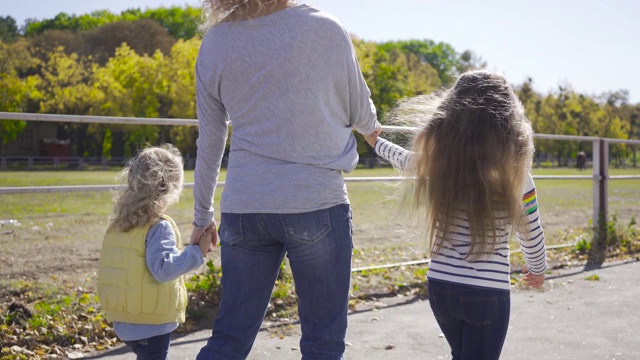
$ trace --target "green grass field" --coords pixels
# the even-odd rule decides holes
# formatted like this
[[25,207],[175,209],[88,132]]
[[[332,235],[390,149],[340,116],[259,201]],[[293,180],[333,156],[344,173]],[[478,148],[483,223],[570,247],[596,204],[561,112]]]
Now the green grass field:
[[[53,221],[66,223],[65,219],[70,220],[75,218],[86,219],[102,224],[111,211],[111,194],[107,192],[25,194],[1,195],[0,219],[15,219],[24,224],[44,225]],[[593,182],[589,180],[555,180],[538,179],[537,184],[543,224],[551,234],[588,226],[592,213]],[[352,204],[356,229],[356,243],[364,242],[366,237],[387,238],[399,227],[404,231],[402,224],[406,224],[405,220],[398,218],[397,183],[369,182],[365,183],[349,183],[348,188]],[[55,172],[0,172],[0,187],[116,184],[117,171],[59,171]],[[616,213],[623,222],[640,211],[640,180],[611,180],[609,184],[609,213]],[[190,189],[185,189],[180,203],[171,208],[169,213],[182,225],[188,227],[192,218],[193,197]],[[392,168],[377,169],[357,169],[347,177],[392,176],[398,175]],[[534,170],[534,175],[590,175],[589,171],[580,173],[572,168]],[[623,175],[640,174],[640,168],[634,169],[611,169],[611,175]],[[186,171],[185,182],[193,182],[193,171]],[[221,188],[216,193],[216,201],[220,198]],[[226,172],[221,172],[220,181],[224,180]]]

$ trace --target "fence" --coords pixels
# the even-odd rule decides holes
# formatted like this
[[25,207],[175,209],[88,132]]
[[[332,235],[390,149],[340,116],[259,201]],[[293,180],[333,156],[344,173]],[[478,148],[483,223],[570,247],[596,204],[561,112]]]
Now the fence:
[[[0,156],[0,171],[39,171],[80,170],[109,170],[121,168],[129,159],[128,157],[90,157],[68,156]],[[547,158],[535,158],[533,162],[533,168],[576,167],[577,159],[571,158],[545,157]],[[388,166],[390,165],[380,159],[371,157],[361,157],[358,164],[368,168],[376,167],[380,165]],[[193,170],[195,167],[195,158],[188,156],[184,158],[185,170]],[[616,167],[626,168],[629,167],[637,167],[634,163],[627,165],[623,158]],[[586,158],[585,168],[591,168],[593,164],[590,158]],[[226,159],[223,158],[223,167],[226,163]]]
[[[99,157],[59,156],[0,156],[0,171],[47,171],[70,170],[100,170],[119,169],[131,158],[125,157]],[[539,157],[534,158],[533,164],[533,168],[573,168],[577,167],[577,158],[561,158],[548,156],[543,158]],[[388,167],[387,163],[379,159],[371,157],[361,157],[358,164],[370,168],[384,164]],[[191,157],[184,157],[185,170],[193,170],[195,167],[195,158]],[[622,159],[613,165],[618,168],[638,167],[633,161],[627,165],[626,159]],[[585,163],[585,169],[592,168],[593,164],[591,158],[586,158]],[[222,165],[226,164],[225,158]]]
[[80,157],[75,157],[67,156],[61,157],[39,156],[0,156],[0,171],[4,171],[11,170],[15,171],[24,170],[30,171],[35,170],[51,170],[56,171],[62,169],[84,170],[87,169],[97,169],[106,170],[110,168],[118,168],[123,166],[128,158]]
[[[542,175],[534,176],[534,179],[561,179],[565,180],[586,179],[593,179],[593,224],[600,224],[599,219],[607,219],[607,204],[608,184],[609,180],[626,179],[640,179],[640,175],[609,176],[609,144],[623,144],[640,145],[640,140],[631,140],[546,134],[534,134],[535,139],[563,141],[591,141],[593,145],[593,170],[592,175]],[[0,119],[11,120],[86,123],[154,125],[170,125],[197,126],[197,120],[189,119],[170,119],[90,116],[14,113],[0,112]],[[0,188],[0,194],[46,193],[57,192],[102,191],[109,191],[115,187],[112,185],[94,185],[90,186],[60,186],[38,187],[16,187]],[[394,181],[400,181],[400,177],[362,177],[358,178],[346,178],[345,182]],[[384,126],[382,130],[390,132],[402,132],[415,131],[415,128],[392,126]],[[185,188],[193,187],[193,183],[186,183]],[[225,186],[223,182],[218,184],[219,187]],[[600,232],[607,229],[599,229]]]
[[[123,167],[129,159],[128,157],[112,157],[114,158],[98,157],[58,156],[0,156],[0,171],[23,171],[44,170],[48,171],[69,170],[98,170],[119,169]],[[191,157],[184,158],[185,169],[194,169],[195,165],[195,159]]]

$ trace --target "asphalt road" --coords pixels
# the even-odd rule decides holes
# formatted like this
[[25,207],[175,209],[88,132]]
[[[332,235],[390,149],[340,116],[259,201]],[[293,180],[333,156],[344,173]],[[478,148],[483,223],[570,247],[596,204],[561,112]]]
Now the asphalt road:
[[[622,263],[606,264],[601,269],[586,271],[582,268],[573,268],[555,271],[549,277],[542,290],[516,289],[512,290],[512,305],[510,326],[501,359],[608,359],[625,360],[640,359],[640,261]],[[432,315],[427,301],[412,297],[393,297],[376,301],[349,315],[348,342],[345,358],[349,360],[416,359],[450,359],[449,348]],[[266,326],[260,332],[248,360],[299,360],[301,356],[299,349],[299,325],[295,324],[289,328],[291,335],[281,336],[278,328]],[[174,339],[170,352],[171,360],[194,359],[210,334],[210,330],[204,330]],[[88,359],[136,359],[125,346],[102,353],[89,354]],[[599,280],[586,280],[594,275],[598,276]]]

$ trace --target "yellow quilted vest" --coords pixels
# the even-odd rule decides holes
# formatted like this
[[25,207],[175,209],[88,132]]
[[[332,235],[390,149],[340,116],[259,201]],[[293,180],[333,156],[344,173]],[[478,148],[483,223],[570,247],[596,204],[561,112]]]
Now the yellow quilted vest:
[[[98,279],[98,291],[100,303],[109,321],[142,324],[151,324],[180,323],[184,322],[187,303],[187,293],[183,276],[171,281],[160,283],[153,277],[146,264],[145,252],[146,254],[145,239],[151,224],[124,232],[116,230],[106,231],[100,256]],[[183,249],[179,230],[173,220],[167,216],[162,216],[165,220],[169,221],[175,233],[178,248]]]

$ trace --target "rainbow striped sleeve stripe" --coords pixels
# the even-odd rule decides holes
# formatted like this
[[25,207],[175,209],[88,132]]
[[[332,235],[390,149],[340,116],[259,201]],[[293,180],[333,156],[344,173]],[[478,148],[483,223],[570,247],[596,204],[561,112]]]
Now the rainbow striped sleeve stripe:
[[529,215],[533,213],[537,210],[537,201],[536,192],[535,188],[533,188],[523,196],[524,211],[526,215]]

